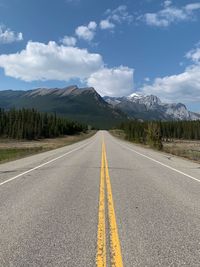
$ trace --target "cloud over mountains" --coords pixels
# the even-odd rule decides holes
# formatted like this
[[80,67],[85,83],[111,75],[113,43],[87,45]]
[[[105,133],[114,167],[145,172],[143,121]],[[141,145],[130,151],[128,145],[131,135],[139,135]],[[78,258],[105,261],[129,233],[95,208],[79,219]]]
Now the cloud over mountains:
[[6,55],[0,55],[0,67],[4,68],[6,75],[19,79],[26,81],[43,80],[62,80],[66,81],[75,78],[85,79],[94,72],[100,69],[103,65],[103,60],[100,54],[90,53],[85,49],[81,49],[76,47],[68,47],[63,45],[59,45],[55,42],[52,41],[47,44],[37,42],[33,42],[29,41],[27,44],[25,49],[18,53]]
[[186,54],[186,57],[192,61],[182,73],[161,78],[156,78],[153,83],[154,84],[148,85],[144,85],[141,89],[142,92],[146,94],[154,94],[169,102],[174,102],[175,99],[180,99],[178,100],[186,103],[200,102],[200,47],[198,44],[195,49],[193,49]]
[[88,78],[87,82],[88,86],[91,86],[95,88],[102,96],[106,95],[107,96],[126,96],[130,94],[133,90],[133,85],[134,83],[133,78],[134,70],[130,68],[122,66],[115,68],[103,68],[94,73]]
[[[25,49],[18,53],[6,55],[0,55],[0,67],[4,68],[6,75],[18,79],[28,82],[38,80],[44,81],[45,80],[52,80],[69,81],[72,79],[78,79],[86,82],[90,86],[94,86],[101,95],[115,95],[119,96],[130,94],[133,88],[133,69],[122,66],[110,69],[105,67],[102,56],[96,53],[89,53],[88,50],[70,46],[59,45],[55,42],[52,41],[47,44],[29,41]],[[73,40],[67,39],[67,42]]]

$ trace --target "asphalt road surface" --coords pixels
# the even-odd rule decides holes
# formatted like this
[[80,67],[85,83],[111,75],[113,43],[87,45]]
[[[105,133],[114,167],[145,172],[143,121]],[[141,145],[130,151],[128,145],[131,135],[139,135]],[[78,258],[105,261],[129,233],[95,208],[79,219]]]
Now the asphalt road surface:
[[104,131],[100,131],[91,138],[69,146],[0,165],[0,266],[6,267],[51,266],[87,267],[104,266],[122,267],[143,266],[200,266],[200,165],[193,162],[164,154],[119,140]]

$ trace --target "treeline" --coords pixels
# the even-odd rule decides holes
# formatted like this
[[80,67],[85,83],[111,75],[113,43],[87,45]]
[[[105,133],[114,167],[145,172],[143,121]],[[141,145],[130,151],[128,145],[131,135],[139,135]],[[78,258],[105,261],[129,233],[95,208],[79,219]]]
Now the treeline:
[[176,121],[162,122],[160,123],[161,131],[163,138],[170,139],[177,139],[196,140],[200,140],[200,120],[196,121]]
[[19,110],[13,109],[6,111],[0,108],[0,136],[3,137],[17,139],[26,139],[30,140],[44,138],[51,138],[58,137],[64,135],[72,135],[86,130],[87,126],[71,121],[70,121],[65,118],[57,117],[55,113],[54,115],[45,113],[40,113],[34,109],[23,109]]
[[155,122],[146,122],[134,121],[130,121],[121,124],[119,128],[125,132],[126,139],[132,141],[140,143],[147,144],[158,149],[162,149],[162,141],[165,140],[165,141],[173,139],[200,140],[200,121],[173,121],[163,122],[159,121]]

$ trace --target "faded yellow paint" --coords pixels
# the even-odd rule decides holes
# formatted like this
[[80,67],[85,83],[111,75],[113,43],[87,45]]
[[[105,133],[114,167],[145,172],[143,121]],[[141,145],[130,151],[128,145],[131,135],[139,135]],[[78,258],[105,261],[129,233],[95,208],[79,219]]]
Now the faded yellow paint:
[[[99,217],[98,225],[97,244],[97,248],[96,263],[97,267],[106,267],[106,237],[105,214],[105,202],[107,202],[108,210],[109,225],[110,243],[110,249],[107,250],[110,251],[110,259],[112,267],[123,267],[123,264],[119,238],[117,225],[112,194],[112,191],[110,179],[107,158],[106,153],[106,149],[104,140],[103,138],[102,147],[101,167],[100,184],[99,209],[98,219]],[[107,198],[106,200],[105,193],[105,185],[107,190]]]
[[98,229],[97,242],[97,246],[96,265],[99,267],[106,267],[106,238],[105,219],[105,171],[103,143],[102,146],[102,150],[101,165],[100,184],[99,206],[98,223]]
[[122,255],[121,250],[119,237],[118,233],[118,229],[117,225],[113,199],[109,172],[107,159],[106,152],[105,143],[103,143],[104,151],[105,168],[106,182],[107,192],[108,210],[109,226],[110,236],[110,240],[111,262],[111,266],[116,267],[123,267]]

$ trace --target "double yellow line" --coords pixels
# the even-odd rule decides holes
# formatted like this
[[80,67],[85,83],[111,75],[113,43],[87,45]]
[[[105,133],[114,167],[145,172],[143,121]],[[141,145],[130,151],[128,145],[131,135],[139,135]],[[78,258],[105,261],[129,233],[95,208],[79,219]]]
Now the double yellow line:
[[105,219],[106,210],[108,210],[109,230],[110,250],[109,248],[110,256],[110,263],[112,267],[123,267],[123,263],[118,232],[114,207],[111,184],[110,179],[107,160],[105,143],[103,139],[102,146],[101,168],[100,183],[99,209],[99,214],[97,242],[97,248],[96,263],[97,267],[106,267],[107,258],[106,247],[106,217]]

